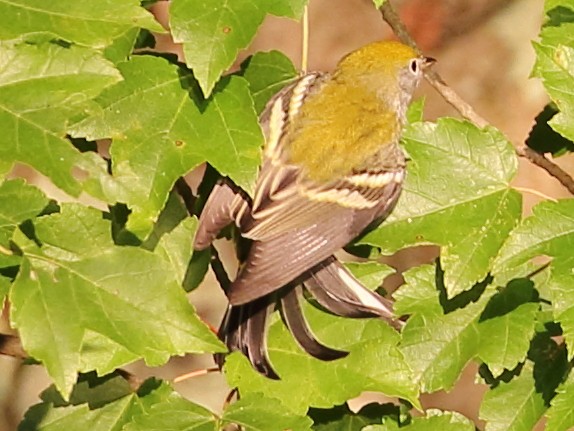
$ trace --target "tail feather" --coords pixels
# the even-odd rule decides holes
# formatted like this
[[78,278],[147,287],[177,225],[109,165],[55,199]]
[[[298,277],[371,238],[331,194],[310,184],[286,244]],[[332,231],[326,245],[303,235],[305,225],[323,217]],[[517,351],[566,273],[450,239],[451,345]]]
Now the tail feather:
[[299,299],[302,291],[297,287],[292,289],[281,298],[282,309],[281,309],[282,315],[290,331],[299,344],[307,353],[316,358],[326,361],[338,359],[347,356],[348,352],[339,351],[328,347],[320,343],[314,336],[308,326],[300,306]]
[[308,278],[304,282],[305,287],[317,301],[322,306],[334,314],[345,317],[379,317],[384,319],[397,329],[403,325],[394,315],[391,301],[364,287],[335,257],[332,256],[313,268]]
[[[277,379],[279,378],[271,365],[267,355],[266,337],[267,333],[267,324],[268,316],[275,304],[266,298],[251,303],[239,306],[229,306],[225,314],[219,329],[218,334],[220,338],[227,346],[230,351],[241,351],[249,360],[255,369],[262,374],[272,379]],[[213,356],[219,368],[222,368],[225,360],[225,354],[217,354]]]

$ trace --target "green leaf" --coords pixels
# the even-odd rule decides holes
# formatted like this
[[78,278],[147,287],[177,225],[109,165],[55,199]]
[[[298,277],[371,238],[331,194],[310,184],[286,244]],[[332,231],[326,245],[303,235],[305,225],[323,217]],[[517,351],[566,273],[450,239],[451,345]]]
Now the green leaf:
[[570,140],[574,140],[574,96],[570,90],[574,82],[574,24],[571,19],[572,13],[572,2],[561,1],[546,2],[545,9],[550,19],[543,28],[540,34],[540,42],[533,43],[536,52],[537,58],[533,71],[533,75],[541,79],[549,95],[560,111],[549,123],[553,129]]
[[523,279],[512,280],[500,293],[492,297],[485,309],[478,326],[480,341],[479,358],[486,363],[494,376],[499,376],[505,369],[510,370],[525,360],[537,323],[536,317],[540,307],[536,301],[537,297],[531,281]]
[[230,2],[211,3],[198,0],[173,0],[170,9],[170,24],[174,41],[183,44],[186,63],[193,71],[205,96],[209,96],[219,78],[232,64],[240,50],[248,46],[267,13],[291,17],[299,17],[307,0],[270,1],[266,0],[237,0]]
[[225,350],[214,334],[198,318],[189,304],[170,264],[164,258],[140,248],[114,246],[111,241],[109,222],[102,219],[99,212],[79,205],[71,204],[62,206],[62,212],[41,218],[35,223],[35,232],[41,248],[21,237],[14,237],[23,252],[23,263],[10,293],[12,305],[11,321],[19,330],[24,347],[31,356],[43,362],[59,390],[67,397],[79,371],[97,370],[100,375],[141,357],[150,365],[162,365],[173,355],[179,355],[189,352],[212,352]]
[[411,123],[422,122],[423,120],[424,109],[425,101],[424,97],[422,98],[416,99],[409,104],[407,111],[407,123]]
[[132,211],[126,228],[141,237],[147,236],[160,211],[164,206],[176,180],[206,160],[223,175],[228,176],[238,185],[247,191],[252,190],[260,160],[260,148],[263,139],[245,80],[236,76],[223,80],[209,100],[202,100],[193,76],[187,71],[160,58],[142,55],[117,65],[124,77],[124,81],[109,89],[96,99],[99,106],[91,111],[89,116],[69,129],[73,136],[93,139],[114,138],[111,150],[113,176],[121,186],[108,191],[111,200],[127,203]]
[[541,393],[537,391],[534,376],[530,364],[522,369],[522,374],[507,384],[503,382],[498,386],[485,394],[480,410],[480,419],[487,421],[485,431],[531,431],[546,409],[543,397]]
[[485,292],[477,302],[444,315],[435,312],[427,314],[415,314],[409,318],[402,332],[401,349],[409,365],[413,371],[415,380],[420,386],[421,392],[432,392],[443,389],[447,390],[451,389],[459,377],[465,365],[478,354],[479,340],[478,320],[492,292]]
[[441,244],[441,265],[444,269],[447,294],[451,297],[471,287],[487,275],[493,260],[512,228],[517,224],[521,214],[521,195],[510,187],[510,182],[516,173],[517,162],[513,147],[500,132],[492,128],[481,130],[467,122],[443,118],[436,123],[416,123],[409,126],[403,136],[404,146],[411,159],[403,193],[394,211],[381,226],[364,237],[361,242],[381,248],[384,253],[392,253],[402,248],[418,244]]
[[62,0],[46,2],[39,2],[32,0],[19,0],[15,1],[0,1],[0,39],[12,39],[30,33],[46,32],[56,35],[60,38],[72,42],[97,48],[102,48],[109,45],[117,38],[132,29],[142,27],[158,32],[163,32],[163,28],[155,20],[151,14],[141,7],[139,0],[104,0],[96,2],[80,2],[72,0]]
[[384,4],[386,0],[373,0],[373,2],[375,6],[375,7],[379,8]]
[[192,239],[195,233],[197,227],[198,221],[195,217],[191,217],[184,220],[173,230],[167,234],[163,235],[155,249],[155,253],[163,257],[170,265],[177,281],[182,284],[193,252],[192,247]]
[[290,59],[282,53],[278,51],[273,51],[269,52],[260,52],[255,54],[244,61],[241,65],[241,75],[248,81],[255,108],[258,114],[261,112],[270,98],[285,86],[293,81],[297,77],[297,72]]
[[494,264],[493,271],[503,279],[508,278],[505,274],[528,262],[533,258],[542,255],[554,258],[550,267],[550,276],[544,288],[551,294],[552,306],[555,318],[563,326],[564,336],[569,347],[574,346],[574,308],[573,304],[574,298],[571,287],[574,280],[574,275],[571,270],[574,263],[574,258],[571,251],[574,245],[574,199],[569,199],[556,202],[545,201],[534,207],[532,216],[527,218],[513,231],[502,249]]
[[277,381],[268,379],[257,373],[240,353],[236,352],[227,358],[225,368],[226,377],[230,386],[238,387],[242,395],[258,391],[269,397],[276,398],[296,412],[304,414],[309,406],[323,408],[328,408],[341,404],[365,391],[374,391],[407,399],[416,406],[418,405],[418,392],[411,371],[398,347],[399,335],[384,322],[374,319],[351,319],[339,318],[320,311],[305,303],[305,314],[317,338],[327,345],[351,353],[346,357],[339,360],[327,362],[316,359],[301,350],[281,321],[275,321],[269,329],[268,348],[271,363],[281,378]]
[[382,404],[372,403],[362,407],[360,411],[356,413],[352,412],[346,404],[326,410],[322,409],[310,409],[309,414],[314,422],[313,430],[318,431],[334,431],[338,430],[359,431],[368,425],[373,424],[380,424],[383,418],[390,418],[398,420],[400,414],[399,407],[391,403],[380,405]]
[[445,431],[473,431],[476,429],[474,424],[470,420],[459,413],[455,412],[445,412],[433,409],[428,409],[425,417],[414,417],[411,423],[398,428],[393,424],[375,425],[364,428],[363,431],[395,431],[400,429],[402,431],[434,431],[438,430]]
[[393,295],[396,301],[394,307],[395,313],[400,316],[418,313],[425,315],[443,315],[443,310],[439,300],[439,292],[436,286],[436,282],[435,278],[436,270],[434,265],[423,265],[421,266],[412,268],[402,274],[406,283],[395,291]]
[[55,185],[72,195],[79,195],[83,187],[73,174],[73,170],[97,181],[107,177],[105,162],[94,153],[79,153],[65,137],[66,126],[70,119],[88,106],[90,100],[107,87],[121,80],[119,72],[99,53],[86,48],[73,46],[65,47],[59,44],[47,42],[38,43],[15,41],[0,42],[0,128],[3,132],[0,138],[0,176],[8,171],[13,163],[20,162],[31,166],[51,179]]
[[303,414],[296,414],[276,399],[266,397],[261,394],[252,393],[241,397],[241,399],[226,408],[222,418],[223,423],[234,424],[240,425],[242,430],[251,431],[280,431],[287,430],[300,431],[311,430],[312,420]]
[[568,379],[557,390],[557,395],[551,400],[551,406],[548,410],[546,415],[548,419],[545,430],[548,431],[566,431],[571,430],[574,426],[574,411],[572,407],[574,404],[574,374],[570,373]]
[[555,260],[568,261],[572,259],[571,251],[574,246],[574,220],[571,216],[574,212],[574,199],[566,199],[555,202],[544,201],[533,208],[531,216],[523,220],[519,226],[513,231],[500,251],[493,266],[493,272],[503,272],[526,262],[536,256],[545,255],[555,258]]
[[233,2],[223,2],[215,4],[198,0],[173,0],[170,9],[170,22],[173,38],[176,43],[183,43],[184,52],[187,64],[193,71],[206,97],[210,95],[211,91],[223,72],[231,66],[239,51],[247,46],[252,40],[266,13],[263,0],[237,0]]

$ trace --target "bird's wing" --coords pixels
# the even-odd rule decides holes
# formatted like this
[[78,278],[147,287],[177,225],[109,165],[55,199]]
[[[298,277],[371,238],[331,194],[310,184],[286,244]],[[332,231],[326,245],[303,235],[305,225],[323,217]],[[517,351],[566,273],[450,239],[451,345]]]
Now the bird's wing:
[[321,75],[311,74],[302,78],[284,90],[268,104],[262,116],[266,137],[265,158],[257,182],[250,213],[241,220],[240,227],[243,236],[253,241],[249,254],[228,294],[231,303],[235,305],[246,303],[270,293],[293,281],[305,272],[350,242],[374,221],[388,214],[394,205],[400,193],[404,170],[402,166],[392,170],[373,172],[357,172],[327,184],[318,184],[304,179],[299,167],[286,163],[281,140],[285,138],[289,125],[295,118],[308,93],[315,91],[315,87],[321,85]]
[[239,225],[243,217],[250,212],[250,200],[242,191],[228,180],[220,180],[214,187],[208,198],[200,217],[198,226],[194,240],[194,249],[198,250],[202,250],[208,247],[213,241],[221,230],[228,225],[234,222]]

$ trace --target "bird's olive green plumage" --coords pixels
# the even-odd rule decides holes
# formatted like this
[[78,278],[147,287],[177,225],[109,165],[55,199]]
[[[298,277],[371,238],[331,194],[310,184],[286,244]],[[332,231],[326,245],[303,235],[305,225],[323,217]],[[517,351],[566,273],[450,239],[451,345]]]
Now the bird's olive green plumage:
[[390,165],[395,161],[387,158],[395,156],[396,149],[387,150],[386,146],[397,143],[402,125],[404,113],[404,108],[397,109],[397,103],[401,98],[400,94],[404,91],[399,81],[401,69],[407,67],[416,54],[411,48],[396,42],[375,42],[350,54],[341,60],[333,74],[332,79],[328,80],[314,93],[308,96],[297,118],[291,125],[289,131],[290,138],[287,144],[290,163],[303,167],[303,174],[310,179],[321,183],[348,175],[357,170],[373,168],[369,163],[381,151],[380,161]]

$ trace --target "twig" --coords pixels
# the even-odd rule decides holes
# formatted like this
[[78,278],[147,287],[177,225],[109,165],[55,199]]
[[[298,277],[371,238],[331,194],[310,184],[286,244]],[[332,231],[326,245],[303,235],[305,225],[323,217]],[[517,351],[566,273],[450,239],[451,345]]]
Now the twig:
[[[433,70],[426,70],[425,75],[427,80],[439,93],[452,106],[465,118],[474,123],[477,127],[484,128],[490,124],[482,117],[465,101],[451,88],[445,83],[437,72]],[[552,176],[558,180],[570,193],[574,195],[574,179],[557,165],[549,160],[542,154],[538,153],[526,146],[519,148],[515,148],[516,154],[520,157],[524,157],[534,164],[544,169]],[[420,50],[395,11],[392,6],[390,0],[387,0],[379,9],[383,18],[389,25],[393,31],[402,42],[412,47],[417,53],[421,54]]]
[[544,155],[537,152],[526,146],[521,147],[523,148],[517,148],[516,151],[517,155],[526,159],[545,170],[552,176],[558,180],[570,193],[574,195],[574,179],[557,165],[546,158]]
[[178,383],[185,380],[201,376],[206,375],[213,372],[218,372],[221,370],[217,367],[212,367],[210,368],[206,368],[194,371],[181,375],[178,376],[173,379],[173,383]]

